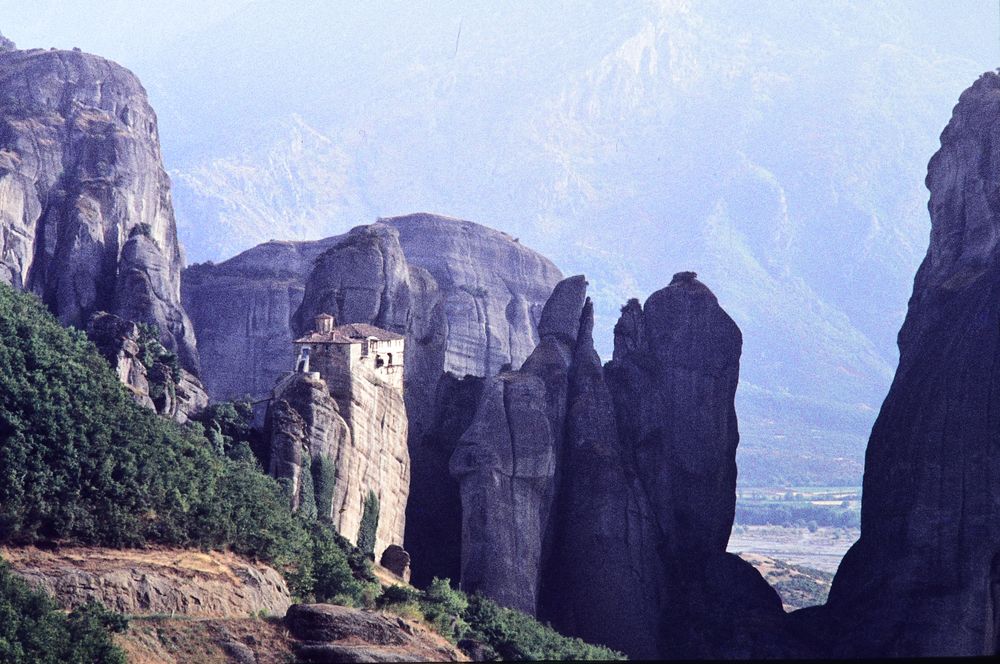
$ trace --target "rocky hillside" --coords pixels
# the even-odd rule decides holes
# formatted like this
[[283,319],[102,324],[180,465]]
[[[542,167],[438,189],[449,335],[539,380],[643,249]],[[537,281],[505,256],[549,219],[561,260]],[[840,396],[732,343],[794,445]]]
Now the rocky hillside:
[[183,257],[177,238],[168,177],[163,169],[155,115],[137,78],[129,71],[107,60],[79,52],[0,49],[0,281],[37,294],[62,323],[85,328],[92,313],[105,310],[128,320],[157,325],[164,345],[178,356],[183,367],[197,374],[199,365],[193,329],[180,302],[180,279]]

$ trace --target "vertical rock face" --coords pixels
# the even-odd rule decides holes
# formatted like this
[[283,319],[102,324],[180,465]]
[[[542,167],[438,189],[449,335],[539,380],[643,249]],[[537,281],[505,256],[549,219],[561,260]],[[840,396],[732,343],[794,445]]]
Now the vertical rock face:
[[508,364],[517,369],[539,342],[535,327],[544,304],[562,275],[551,261],[521,244],[509,235],[468,221],[428,214],[414,214],[380,220],[398,230],[400,243],[410,264],[426,269],[436,281],[443,298],[448,330],[443,370],[459,377],[467,375],[486,377],[495,374]]
[[1000,414],[996,401],[1000,380],[1000,204],[1000,75],[990,72],[964,92],[941,139],[941,148],[930,161],[926,183],[930,191],[931,236],[928,252],[916,276],[907,316],[898,337],[900,357],[897,373],[872,432],[866,455],[861,539],[846,556],[835,579],[824,620],[836,625],[829,646],[836,654],[888,656],[977,655],[1000,654],[1000,455],[997,451]]
[[582,276],[560,282],[546,304],[539,323],[540,343],[518,371],[506,371],[488,381],[474,419],[451,459],[451,472],[460,480],[463,511],[462,586],[550,621],[562,631],[623,650],[633,657],[744,657],[786,654],[775,644],[783,615],[780,599],[752,567],[725,551],[735,506],[735,456],[738,435],[734,405],[741,345],[740,330],[719,306],[713,294],[690,273],[678,273],[669,286],[653,294],[642,307],[636,300],[626,305],[616,328],[615,358],[603,368],[592,344],[593,313]]
[[276,387],[265,418],[265,435],[270,444],[269,473],[285,484],[294,510],[302,509],[340,526],[343,513],[338,509],[347,503],[347,483],[345,477],[337,478],[337,471],[347,469],[344,456],[350,453],[352,446],[351,433],[324,381],[306,374],[292,374]]
[[133,321],[157,324],[165,347],[177,353],[183,366],[196,374],[199,366],[193,330],[180,303],[180,274],[183,260],[177,240],[168,179],[162,165],[155,116],[137,79],[128,70],[106,60],[78,52],[0,50],[0,280],[37,294],[63,323],[84,328],[91,314],[102,309]]
[[642,489],[655,508],[661,530],[669,537],[665,543],[671,551],[725,551],[735,511],[736,449],[739,439],[734,400],[738,378],[742,336],[737,326],[718,304],[714,295],[690,271],[676,274],[669,286],[651,295],[640,311],[637,302],[627,304],[615,329],[615,355],[607,367],[607,379],[613,396],[620,437],[632,458]]
[[551,543],[549,518],[557,489],[557,463],[562,451],[569,372],[586,297],[586,282],[583,277],[573,277],[560,282],[544,307],[539,328],[541,342],[519,371],[504,372],[488,381],[471,427],[464,434],[450,461],[451,474],[460,481],[463,513],[462,564],[462,587],[470,592],[481,591],[502,604],[533,614],[537,614],[540,586]]
[[569,373],[561,474],[563,479],[555,510],[552,558],[544,576],[538,614],[552,621],[559,630],[624,651],[636,658],[655,658],[658,654],[659,591],[662,575],[656,550],[655,523],[649,507],[636,488],[621,447],[616,428],[612,398],[592,339],[593,309],[588,298],[580,317],[578,334]]
[[380,328],[403,334],[407,332],[410,307],[409,268],[395,230],[381,222],[369,225],[357,227],[337,241],[333,246],[318,257],[307,279],[302,303],[295,315],[294,332],[301,334],[312,328],[313,317],[321,313],[333,314],[338,322],[367,322]]
[[406,446],[406,419],[402,396],[388,385],[375,383],[360,375],[349,383],[330,384],[309,374],[291,374],[276,386],[265,419],[265,435],[270,442],[269,472],[286,485],[293,509],[314,513],[333,524],[339,533],[353,543],[357,544],[367,495],[373,490],[380,504],[374,551],[377,560],[387,546],[403,544],[405,511],[409,485],[409,458]]

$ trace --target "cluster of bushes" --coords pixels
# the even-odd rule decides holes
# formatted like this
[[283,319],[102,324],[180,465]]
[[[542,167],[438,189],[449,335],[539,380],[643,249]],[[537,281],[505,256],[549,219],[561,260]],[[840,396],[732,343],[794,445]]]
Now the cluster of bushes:
[[737,504],[735,514],[735,523],[745,525],[813,526],[856,528],[860,527],[860,510],[838,506],[814,505],[810,503],[792,504],[776,502]]
[[62,611],[44,594],[30,589],[25,582],[12,573],[7,563],[0,559],[0,662],[7,664],[126,664],[125,654],[113,644],[111,633],[123,631],[127,624],[123,617],[109,612],[96,604],[88,604],[67,614]]
[[524,613],[503,607],[477,593],[470,597],[451,587],[449,580],[435,578],[425,590],[421,591],[403,586],[388,586],[377,602],[378,606],[411,618],[422,619],[436,631],[461,647],[469,650],[476,649],[480,657],[510,661],[556,660],[625,660],[623,655],[606,647],[591,645],[577,638],[566,637]]

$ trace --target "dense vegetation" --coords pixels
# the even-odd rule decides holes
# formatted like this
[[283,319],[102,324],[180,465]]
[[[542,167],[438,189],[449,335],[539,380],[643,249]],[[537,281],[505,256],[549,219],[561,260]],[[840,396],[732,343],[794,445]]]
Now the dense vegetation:
[[556,660],[625,660],[622,654],[602,646],[591,645],[579,639],[564,636],[524,613],[502,607],[477,593],[471,597],[451,587],[449,581],[435,578],[425,591],[417,591],[401,586],[387,587],[379,600],[379,605],[415,618],[422,618],[437,631],[464,649],[478,649],[480,656],[507,661]]
[[230,458],[225,453],[224,432],[221,446],[208,440],[203,423],[180,427],[135,404],[82,332],[61,327],[33,297],[2,286],[0,290],[0,441],[0,543],[70,542],[121,547],[152,543],[221,548],[279,563],[294,562],[309,538],[290,513],[277,484],[260,472],[252,458]]
[[123,617],[110,613],[97,604],[88,604],[68,614],[61,612],[45,594],[30,589],[24,581],[12,574],[7,563],[0,560],[0,662],[7,664],[126,664],[125,656],[112,642],[111,633],[125,630],[126,622]]

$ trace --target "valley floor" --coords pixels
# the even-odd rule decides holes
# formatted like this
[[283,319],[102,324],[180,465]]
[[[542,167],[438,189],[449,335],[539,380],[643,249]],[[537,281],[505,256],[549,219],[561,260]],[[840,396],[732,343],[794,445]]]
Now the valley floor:
[[781,526],[736,526],[730,538],[727,551],[739,554],[758,554],[778,559],[793,564],[802,565],[826,572],[835,573],[843,556],[860,535],[860,530],[856,528],[819,527],[813,533],[807,527]]

